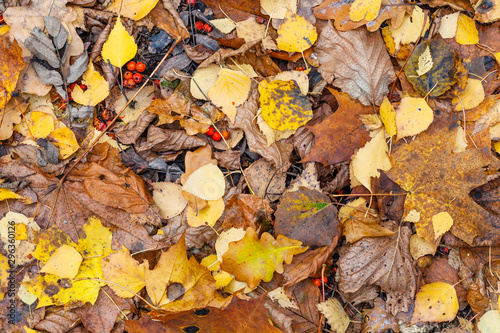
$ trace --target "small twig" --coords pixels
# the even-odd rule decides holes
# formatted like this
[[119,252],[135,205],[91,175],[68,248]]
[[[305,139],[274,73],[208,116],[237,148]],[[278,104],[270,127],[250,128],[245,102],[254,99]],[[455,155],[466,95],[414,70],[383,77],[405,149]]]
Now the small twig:
[[125,98],[128,103],[129,101],[129,100],[124,91],[120,82],[116,76],[114,72],[113,67],[111,64],[109,59],[107,59],[107,64],[109,65],[110,69],[111,72],[117,83],[120,90]]

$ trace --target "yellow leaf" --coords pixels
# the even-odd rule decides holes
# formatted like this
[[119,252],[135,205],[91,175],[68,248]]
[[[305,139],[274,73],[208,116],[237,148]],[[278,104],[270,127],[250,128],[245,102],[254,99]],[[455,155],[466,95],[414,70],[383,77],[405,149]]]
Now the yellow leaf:
[[288,81],[292,80],[296,82],[300,89],[300,91],[303,95],[307,95],[307,94],[309,90],[309,79],[307,75],[306,71],[284,71],[272,77],[270,81],[280,80],[283,81]]
[[228,273],[224,271],[220,270],[220,263],[218,260],[216,255],[210,255],[204,258],[203,258],[200,264],[210,270],[216,282],[215,285],[217,289],[222,288],[228,285],[234,278]]
[[151,10],[155,7],[159,0],[115,0],[107,9],[128,18],[132,19],[136,21],[141,19],[148,15]]
[[318,35],[315,27],[304,18],[295,14],[290,11],[287,11],[286,16],[278,30],[278,36],[276,40],[279,49],[288,52],[302,52],[313,46],[317,39]]
[[80,148],[74,133],[67,127],[63,127],[55,130],[51,133],[52,137],[57,141],[53,144],[59,148],[59,158],[64,159],[70,156]]
[[[416,42],[418,39],[422,30],[424,24],[425,18],[427,15],[419,6],[415,6],[413,10],[411,15],[405,15],[403,22],[396,30],[390,24],[387,28],[393,38],[395,46],[395,51],[399,50],[401,45],[404,45]],[[423,33],[423,35],[430,25],[430,21],[431,20],[427,19],[426,27]]]
[[497,333],[499,332],[500,322],[500,309],[498,310],[498,311],[495,309],[487,311],[480,319],[477,325],[480,333]]
[[429,242],[424,238],[420,237],[416,234],[413,234],[410,239],[410,243],[409,247],[410,253],[415,260],[416,260],[421,257],[427,255],[434,255],[436,251],[437,247],[438,246]]
[[349,10],[349,19],[356,22],[360,21],[364,19],[367,21],[372,21],[376,19],[379,15],[381,4],[381,0],[354,0]]
[[183,211],[186,206],[188,202],[182,194],[182,187],[178,184],[173,183],[169,182],[157,182],[153,184],[153,200],[160,210],[160,214],[161,218],[168,219],[178,215]]
[[422,98],[404,97],[401,101],[398,111],[396,113],[397,138],[398,140],[404,137],[416,135],[426,130],[432,122],[434,115],[432,110],[428,105],[426,101]]
[[260,3],[261,7],[271,18],[284,19],[288,10],[291,10],[292,12],[296,12],[297,6],[297,0],[261,0]]
[[106,280],[114,282],[109,284],[109,286],[119,297],[128,298],[132,297],[143,288],[146,287],[144,273],[147,268],[147,261],[140,264],[134,259],[133,259],[128,250],[123,250],[111,254],[107,257],[102,259],[101,263],[103,274]]
[[80,265],[83,259],[79,252],[75,248],[68,245],[62,245],[53,253],[47,262],[39,272],[53,274],[58,276],[61,278],[68,278],[72,279],[77,275]]
[[294,130],[304,125],[311,119],[313,115],[310,102],[306,96],[302,94],[298,85],[294,80],[285,81],[279,80],[268,82],[262,81],[258,88],[260,95],[260,100],[263,118],[270,127],[276,130],[282,131],[289,130]]
[[190,226],[195,228],[201,226],[205,225],[214,226],[217,221],[221,216],[223,212],[225,207],[224,202],[222,198],[216,200],[207,200],[207,206],[197,212],[188,206],[186,214],[187,222]]
[[207,100],[208,96],[208,92],[215,84],[217,80],[218,75],[221,69],[220,65],[212,64],[207,67],[203,68],[199,68],[195,70],[190,81],[190,92],[194,98],[203,100]]
[[268,233],[264,232],[259,240],[257,234],[250,226],[246,231],[245,237],[239,241],[230,243],[228,249],[223,256],[221,268],[225,271],[235,276],[236,279],[247,283],[250,288],[256,287],[262,279],[268,283],[272,278],[275,272],[282,274],[284,269],[283,262],[290,264],[294,255],[304,252],[308,249],[301,246],[302,242],[279,235],[276,240]]
[[440,212],[432,217],[432,222],[434,230],[435,238],[435,240],[439,239],[445,232],[449,231],[449,230],[453,224],[453,219],[449,213],[447,212]]
[[482,82],[481,80],[468,78],[465,90],[458,94],[458,97],[453,97],[452,101],[455,111],[468,110],[477,107],[485,98],[485,94]]
[[382,122],[384,125],[385,129],[390,137],[391,137],[397,134],[396,121],[396,112],[395,112],[393,107],[386,96],[385,95],[382,103],[380,107],[380,114]]
[[220,169],[213,164],[206,164],[195,171],[191,174],[183,186],[183,190],[196,196],[204,200],[218,200],[224,195],[225,189],[225,181],[224,176]]
[[109,94],[109,87],[108,83],[94,68],[92,61],[91,61],[88,68],[82,77],[83,83],[87,86],[87,90],[85,91],[82,90],[79,85],[75,86],[72,92],[72,96],[75,102],[80,104],[85,105],[95,106],[106,98]]
[[215,280],[215,286],[217,289],[222,288],[228,286],[230,282],[234,279],[230,274],[226,272],[221,270],[221,271],[217,273],[213,276]]
[[23,199],[23,197],[17,194],[16,193],[4,188],[0,188],[0,201],[2,201],[8,199]]
[[455,317],[458,311],[459,306],[455,289],[452,285],[442,282],[434,282],[423,286],[416,296],[414,312],[411,321],[412,325],[419,322],[439,322],[452,321]]
[[236,28],[237,34],[239,38],[243,38],[247,44],[248,43],[262,38],[262,45],[265,49],[269,49],[276,50],[277,46],[273,39],[267,32],[267,28],[265,24],[261,24],[257,23],[254,17],[250,17],[243,21],[238,22]]
[[[2,120],[0,124],[0,140],[5,140],[10,138],[13,133],[14,125],[21,123],[21,110],[23,113],[28,106],[29,108],[29,103],[25,102],[20,103],[10,99],[10,101],[0,109],[0,117]],[[4,92],[0,87],[0,93],[5,93]],[[17,104],[20,104],[21,108],[20,110]],[[1,105],[1,99],[0,102]]]
[[418,59],[418,67],[416,71],[419,76],[423,75],[429,72],[432,68],[434,64],[432,58],[429,45],[427,48],[420,55]]
[[498,53],[494,53],[494,56],[498,64],[500,65],[500,52],[496,52]]
[[318,309],[325,317],[330,325],[332,330],[339,333],[344,333],[347,329],[350,323],[349,317],[346,313],[341,303],[335,298],[330,298],[326,301],[316,305]]
[[383,130],[379,130],[378,134],[373,138],[370,142],[366,143],[364,147],[359,149],[352,159],[353,172],[357,180],[371,192],[371,178],[378,178],[380,175],[379,169],[385,171],[390,170],[391,166],[390,160],[387,154],[388,148]]
[[295,133],[296,131],[295,129],[282,131],[276,130],[270,127],[267,122],[265,122],[262,116],[261,110],[259,110],[257,118],[257,123],[259,127],[259,128],[266,138],[267,142],[267,145],[270,146],[275,142],[279,141],[279,140],[288,138],[289,137]]
[[226,18],[222,18],[224,19],[218,19],[210,20],[210,23],[220,31],[225,34],[229,34],[230,32],[236,28],[236,26],[235,22],[230,19]]
[[35,138],[46,138],[54,129],[54,120],[51,115],[43,112],[35,111],[31,113],[31,118],[28,122],[32,133]]
[[438,32],[443,38],[454,38],[456,34],[457,31],[458,19],[460,15],[460,12],[454,12],[456,13],[449,14],[442,17],[440,26]]
[[0,253],[0,290],[3,290],[7,288],[9,280],[8,281],[10,266],[7,257]]
[[471,18],[464,14],[460,14],[457,24],[457,31],[455,36],[457,43],[464,45],[473,45],[478,43],[479,41],[478,31],[475,24],[475,20]]
[[0,27],[0,36],[2,36],[10,30],[10,27],[7,25],[3,25],[1,26]]
[[222,110],[229,118],[233,123],[236,116],[237,109],[235,108],[247,100],[251,85],[251,80],[249,76],[243,72],[230,69],[222,68],[219,73],[215,84],[208,92],[208,96],[214,104],[222,108]]
[[236,228],[232,228],[222,232],[217,239],[215,244],[215,248],[219,262],[222,262],[222,257],[229,247],[229,243],[238,241],[244,238],[246,233],[243,228]]
[[124,65],[136,55],[137,51],[137,46],[135,43],[134,39],[125,29],[119,16],[115,25],[110,34],[106,42],[104,43],[101,54],[102,58],[107,62],[108,59],[111,64],[117,67],[121,67]]

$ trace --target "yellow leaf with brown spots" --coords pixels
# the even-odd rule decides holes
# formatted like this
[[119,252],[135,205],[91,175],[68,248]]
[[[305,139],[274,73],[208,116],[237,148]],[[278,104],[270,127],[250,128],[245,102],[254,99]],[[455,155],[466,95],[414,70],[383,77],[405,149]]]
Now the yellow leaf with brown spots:
[[443,282],[434,282],[423,286],[416,296],[415,303],[415,309],[411,321],[412,325],[418,322],[441,322],[454,320],[459,308],[459,305],[456,292],[454,286]]
[[312,118],[313,114],[310,101],[307,96],[303,95],[297,83],[293,80],[286,81],[278,80],[268,82],[262,81],[258,88],[260,95],[260,100],[262,111],[262,115],[265,122],[273,129],[281,131],[290,130],[295,130],[304,125]]
[[381,6],[381,0],[354,0],[350,8],[349,13],[349,17],[351,20],[356,22],[364,19],[368,21],[372,21],[378,17]]
[[318,35],[315,27],[304,18],[293,13],[288,10],[286,16],[278,30],[278,37],[276,41],[279,49],[289,52],[302,52],[313,46],[317,39]]
[[15,90],[19,75],[24,66],[22,50],[15,39],[10,41],[8,36],[2,36],[0,39],[0,110],[3,110],[5,105],[11,97],[11,93]]

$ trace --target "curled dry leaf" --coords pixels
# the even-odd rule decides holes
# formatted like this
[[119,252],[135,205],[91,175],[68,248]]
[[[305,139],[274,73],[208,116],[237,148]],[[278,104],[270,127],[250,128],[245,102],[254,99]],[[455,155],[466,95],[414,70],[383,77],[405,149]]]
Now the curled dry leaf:
[[362,333],[377,332],[384,332],[392,329],[395,333],[399,331],[399,327],[398,323],[392,314],[386,310],[386,306],[385,302],[380,298],[376,298],[374,302],[374,309],[368,309],[363,311],[364,318],[367,318],[367,321],[362,321]]
[[255,195],[249,194],[239,194],[229,198],[226,205],[225,212],[224,221],[221,227],[224,229],[235,228],[246,228],[251,227],[256,231],[272,220],[271,215],[273,211],[267,199],[263,199]]
[[156,115],[148,112],[149,111],[144,111],[138,118],[128,123],[122,130],[116,131],[116,136],[121,143],[129,145],[132,144],[136,144],[139,138],[149,126],[152,121],[156,118]]
[[166,151],[177,151],[206,145],[205,141],[195,136],[188,135],[182,130],[172,130],[164,129],[154,126],[149,126],[147,136],[147,141],[136,147],[138,152],[146,151],[150,150],[159,152]]
[[379,286],[381,290],[387,293],[387,309],[394,315],[401,311],[406,312],[416,292],[416,278],[417,274],[409,250],[409,239],[411,235],[411,229],[406,225],[402,225],[394,235],[380,238],[364,238],[351,245],[340,247],[340,258],[338,263],[339,289],[346,293],[354,293],[371,285]]
[[343,32],[337,31],[330,21],[320,34],[317,45],[314,49],[317,54],[320,65],[318,70],[322,75],[324,79],[359,101],[364,105],[381,105],[384,96],[389,92],[388,85],[396,78],[390,58],[380,34],[367,32],[364,28]]
[[284,191],[286,186],[286,172],[282,169],[278,170],[269,162],[263,159],[259,159],[253,163],[248,168],[244,170],[244,173],[251,189],[252,189],[253,193],[262,198],[268,199],[272,202],[278,200],[280,196]]

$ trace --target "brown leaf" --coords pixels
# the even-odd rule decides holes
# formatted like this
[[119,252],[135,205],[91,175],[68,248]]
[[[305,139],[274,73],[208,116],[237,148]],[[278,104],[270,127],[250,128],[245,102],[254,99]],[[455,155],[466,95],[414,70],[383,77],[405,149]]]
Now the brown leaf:
[[136,148],[138,152],[149,150],[158,152],[183,150],[206,145],[205,141],[197,137],[188,135],[182,130],[174,130],[162,129],[155,126],[149,126],[147,136],[147,141]]
[[0,110],[3,111],[4,107],[7,103],[16,87],[19,75],[24,66],[22,50],[15,39],[10,40],[7,34],[3,36],[0,36],[0,61],[2,65],[0,68]]
[[365,238],[351,245],[341,247],[339,251],[340,257],[338,263],[339,289],[346,293],[353,293],[365,287],[372,285],[378,285],[387,295],[387,309],[394,315],[401,311],[406,312],[415,295],[416,289],[416,279],[417,273],[414,266],[413,260],[409,252],[409,239],[412,233],[409,226],[403,224],[393,236],[377,238]]
[[444,282],[455,286],[456,291],[459,302],[464,302],[467,297],[467,290],[460,284],[455,284],[460,280],[457,271],[450,266],[446,258],[442,258],[433,261],[433,262],[430,266],[423,269],[424,273],[424,279],[426,284],[437,282]]
[[383,40],[378,32],[373,33],[367,32],[365,28],[359,28],[355,30],[343,32],[337,31],[330,22],[319,35],[317,46],[314,50],[317,54],[320,65],[318,70],[326,81],[339,88],[354,99],[358,99],[363,105],[380,105],[384,96],[389,92],[388,85],[395,80],[395,75],[391,61]]
[[143,113],[136,119],[126,124],[124,128],[120,130],[116,127],[115,130],[116,136],[121,143],[129,145],[136,144],[139,137],[143,134],[146,129],[150,124],[156,117],[156,115],[148,112],[149,111],[143,111]]
[[242,153],[238,151],[228,150],[225,151],[221,152],[214,152],[214,157],[219,161],[218,165],[221,167],[233,170],[238,170],[241,166],[240,158]]
[[165,31],[171,36],[175,38],[179,37],[183,39],[191,37],[185,26],[176,9],[171,1],[163,1],[158,2],[154,9],[149,13],[153,18],[155,22],[157,27]]
[[284,235],[290,238],[299,240],[308,246],[330,246],[332,241],[339,237],[341,227],[337,217],[337,210],[326,195],[318,191],[305,188],[301,188],[299,191],[286,193],[280,200],[275,216],[275,233]]
[[[127,332],[132,333],[165,333],[167,329],[165,324],[159,321],[153,320],[150,316],[146,315],[137,320],[125,320],[125,325]],[[173,332],[178,332],[177,330]]]
[[[184,44],[183,47],[188,57],[192,60],[197,63],[201,63],[214,53],[213,52],[213,51],[209,49],[202,44],[197,44],[199,45],[192,46],[188,44]],[[178,65],[177,68],[179,68]]]
[[469,286],[467,293],[467,301],[475,314],[477,314],[487,309],[490,304],[490,298],[486,296],[486,292],[484,280],[484,267],[485,266],[481,265],[476,272],[473,282]]
[[331,115],[322,122],[316,125],[307,128],[314,133],[315,137],[314,145],[309,153],[301,162],[312,161],[323,163],[325,165],[335,164],[350,159],[356,149],[361,148],[364,144],[370,140],[368,133],[363,127],[362,123],[356,116],[362,114],[373,113],[373,108],[364,106],[357,102],[349,98],[347,94],[341,93],[331,90],[337,99],[339,104],[337,111]]
[[200,64],[198,68],[202,68],[207,67],[212,63],[221,64],[226,58],[235,56],[243,54],[260,42],[261,41],[257,40],[245,44],[239,48],[235,50],[229,49],[220,49]]
[[392,330],[399,333],[399,326],[395,318],[391,313],[387,312],[385,302],[380,298],[376,298],[374,301],[374,308],[372,309],[364,310],[364,318],[368,319],[362,322],[362,333],[379,332],[385,332],[389,330]]
[[63,333],[68,332],[70,328],[74,326],[75,322],[79,320],[78,315],[71,311],[66,310],[64,307],[54,307],[49,310],[43,320],[36,324],[33,328],[37,330],[42,330],[50,332],[59,333]]
[[234,56],[234,62],[240,64],[248,64],[252,66],[256,73],[263,77],[267,77],[276,75],[280,73],[281,71],[274,61],[272,59],[263,49],[262,43],[258,43],[253,47],[251,48],[245,53]]
[[233,127],[242,129],[245,133],[245,135],[248,145],[250,151],[261,155],[265,159],[270,162],[275,166],[280,167],[289,161],[293,147],[288,140],[282,140],[273,144],[268,147],[266,138],[259,129],[256,119],[259,108],[259,94],[255,86],[250,93],[248,99],[245,103],[238,107],[238,110]]
[[225,207],[224,220],[221,228],[227,229],[234,228],[246,228],[251,227],[255,230],[260,230],[267,231],[268,227],[270,227],[265,225],[272,220],[271,215],[273,211],[269,204],[269,200],[260,198],[258,196],[250,194],[240,194],[230,197]]
[[[313,146],[315,137],[312,131],[307,126],[303,126],[298,128],[296,132],[293,136],[294,143],[294,148],[301,158],[303,158],[309,153]],[[333,113],[332,107],[327,103],[322,103],[318,109],[314,110],[313,117],[307,124],[311,127],[320,123]]]
[[216,0],[206,0],[205,2],[212,10],[216,18],[227,18],[228,15],[232,20],[238,22],[244,20],[253,15],[263,16],[260,10],[260,0],[237,1],[239,0],[227,0],[223,2]]
[[181,177],[181,183],[184,184],[192,173],[201,167],[208,164],[212,164],[217,165],[217,160],[212,159],[212,150],[211,146],[207,145],[197,149],[193,152],[187,152],[185,159],[185,173]]
[[314,9],[314,15],[318,18],[324,20],[334,20],[335,26],[338,30],[345,31],[355,29],[366,24],[368,31],[376,31],[384,21],[391,18],[391,24],[393,28],[399,27],[403,22],[407,8],[405,8],[403,0],[392,0],[384,1],[380,9],[378,17],[373,21],[369,22],[363,19],[357,22],[351,21],[349,18],[349,13],[351,5],[353,1],[347,0],[327,0]]
[[259,159],[253,163],[249,167],[244,170],[244,174],[254,194],[262,198],[267,199],[272,202],[278,200],[285,189],[286,185],[286,173],[284,168],[278,170],[270,163],[264,159]]
[[500,247],[473,247],[475,248],[468,247],[464,247],[459,249],[460,253],[460,257],[463,263],[470,271],[475,272],[483,265],[488,267],[490,262],[500,262]]
[[185,237],[187,251],[193,248],[201,248],[204,244],[214,240],[217,236],[213,228],[206,226],[197,227],[197,228],[190,227],[184,223],[183,224],[182,218],[179,217],[170,219],[167,225],[160,229],[164,232],[165,240],[171,244],[175,244],[179,240],[185,231]]

